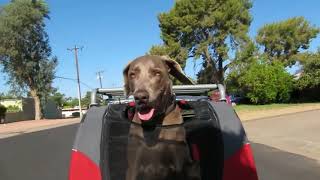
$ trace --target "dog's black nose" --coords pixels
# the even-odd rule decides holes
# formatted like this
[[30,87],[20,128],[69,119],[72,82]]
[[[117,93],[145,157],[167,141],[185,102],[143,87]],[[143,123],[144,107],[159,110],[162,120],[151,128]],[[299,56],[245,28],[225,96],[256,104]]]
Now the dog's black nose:
[[138,92],[134,93],[134,98],[137,103],[147,103],[149,98],[149,95],[147,91],[136,91]]

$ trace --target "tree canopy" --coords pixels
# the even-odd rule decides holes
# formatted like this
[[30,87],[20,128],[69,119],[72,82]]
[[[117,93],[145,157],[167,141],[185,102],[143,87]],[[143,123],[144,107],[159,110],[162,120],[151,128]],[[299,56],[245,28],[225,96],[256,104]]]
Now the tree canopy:
[[231,49],[234,50],[245,43],[248,39],[247,32],[252,19],[249,10],[252,5],[250,0],[181,0],[176,2],[174,6],[169,12],[161,13],[158,17],[160,23],[161,35],[163,42],[163,46],[152,46],[150,54],[166,54],[174,59],[184,67],[188,58],[203,59],[203,67],[198,76],[200,83],[223,83],[224,77],[224,73],[228,66],[226,61],[230,60],[229,55]]
[[49,99],[56,103],[57,106],[62,107],[64,106],[66,101],[65,94],[63,94],[59,92],[56,90],[49,96]]
[[319,88],[320,90],[320,51],[319,49],[317,53],[308,53],[304,55],[307,57],[304,57],[305,60],[301,62],[302,66],[301,73],[301,75],[297,81],[297,88],[301,89],[308,88]]
[[48,17],[49,12],[47,4],[42,0],[14,0],[2,8],[0,15],[0,62],[3,68],[3,71],[9,76],[8,83],[16,89],[28,90],[35,101],[35,119],[42,119],[41,104],[41,100],[45,100],[52,89],[51,85],[54,78],[55,69],[57,65],[57,60],[55,57],[51,57],[51,49],[49,45],[49,39],[47,34],[45,31],[45,24],[44,20]]
[[258,32],[256,39],[257,43],[262,46],[265,54],[268,55],[271,61],[276,60],[283,62],[287,66],[293,65],[300,58],[296,56],[303,50],[308,49],[310,44],[311,40],[315,38],[319,32],[319,28],[311,25],[307,20],[302,17],[294,17],[286,20],[274,23],[264,25]]
[[[293,84],[300,90],[304,88],[315,88],[317,83],[318,62],[319,56],[308,51],[311,40],[316,37],[319,32],[319,28],[313,26],[306,20],[302,17],[295,17],[282,21],[264,25],[258,32],[255,42],[248,43],[236,53],[235,61],[233,63],[228,74],[227,81],[228,92],[247,96],[253,103],[263,103],[286,102],[290,96],[290,93],[296,91]],[[289,67],[299,62],[302,68],[302,74],[299,80],[295,81],[284,68]]]

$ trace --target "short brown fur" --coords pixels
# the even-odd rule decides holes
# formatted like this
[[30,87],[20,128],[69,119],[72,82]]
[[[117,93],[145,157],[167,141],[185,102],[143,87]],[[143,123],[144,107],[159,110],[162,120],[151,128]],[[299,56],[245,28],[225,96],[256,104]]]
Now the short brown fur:
[[[124,70],[125,92],[127,96],[133,95],[136,100],[143,98],[145,102],[150,104],[158,111],[165,112],[164,117],[160,120],[162,126],[173,125],[181,125],[171,128],[162,128],[158,136],[158,140],[167,140],[177,142],[178,145],[159,143],[151,146],[142,139],[148,138],[144,136],[144,127],[136,124],[143,124],[136,112],[132,120],[135,124],[132,124],[129,131],[128,148],[128,167],[126,180],[167,180],[171,179],[200,180],[200,168],[198,164],[192,161],[186,139],[186,133],[184,127],[182,126],[183,120],[180,110],[171,99],[173,94],[172,89],[172,83],[169,74],[175,77],[182,82],[186,84],[194,84],[183,73],[178,63],[166,57],[154,56],[142,56],[129,63]],[[163,163],[162,159],[170,159],[170,163]],[[138,139],[133,137],[139,137]]]

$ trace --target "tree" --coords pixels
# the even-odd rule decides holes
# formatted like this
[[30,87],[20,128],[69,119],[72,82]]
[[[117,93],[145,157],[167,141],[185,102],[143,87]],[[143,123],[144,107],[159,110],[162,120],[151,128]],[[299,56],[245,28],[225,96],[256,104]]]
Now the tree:
[[89,107],[89,106],[91,102],[91,91],[87,91],[85,97],[84,96],[81,100],[81,103],[83,107]]
[[168,51],[170,50],[165,46],[161,45],[153,45],[149,51],[149,53],[147,54],[153,55],[164,56],[170,54]]
[[320,90],[320,48],[317,53],[306,53],[304,58],[304,61],[301,61],[302,66],[301,73],[301,77],[297,80],[296,84],[297,88],[301,90],[307,88],[319,88]]
[[49,99],[56,103],[57,106],[62,107],[64,106],[66,100],[65,98],[65,94],[63,94],[59,92],[55,91],[56,92],[53,92],[51,96],[50,95]]
[[45,18],[48,18],[48,13],[49,13],[47,5],[43,0],[15,0],[3,7],[0,16],[0,62],[3,67],[3,71],[8,74],[9,78],[8,82],[13,87],[18,87],[23,90],[28,90],[35,101],[35,119],[42,119],[41,104],[41,100],[46,100],[52,88],[51,85],[54,78],[55,69],[57,65],[57,60],[55,57],[51,58],[51,49],[49,45],[49,39],[47,34],[45,31]]
[[303,61],[300,62],[301,67],[300,72],[300,76],[297,76],[294,81],[295,87],[293,94],[294,100],[300,102],[316,102],[320,101],[320,50],[319,48],[318,52],[314,53],[304,53]]
[[313,26],[306,20],[302,17],[294,17],[283,21],[264,25],[258,32],[256,39],[257,43],[263,48],[264,53],[268,56],[271,61],[277,60],[281,62],[286,66],[290,66],[296,63],[299,58],[298,56],[301,51],[309,48],[310,41],[317,36],[319,32],[319,28]]
[[158,17],[160,23],[161,37],[164,45],[156,46],[151,47],[151,54],[165,53],[184,67],[188,58],[201,59],[203,60],[203,69],[198,73],[199,83],[223,83],[224,79],[224,73],[228,66],[226,61],[230,60],[228,54],[232,48],[233,50],[242,45],[248,40],[247,32],[251,21],[251,16],[248,10],[251,8],[252,4],[250,0],[180,0],[175,2],[174,6],[168,13],[161,13]]
[[17,97],[9,93],[0,93],[0,100],[5,99],[13,99]]
[[243,95],[244,91],[240,88],[239,79],[239,78],[243,76],[253,63],[256,63],[259,56],[259,54],[258,49],[256,45],[253,41],[249,41],[247,44],[237,51],[234,60],[230,66],[229,65],[229,70],[227,75],[226,82],[225,81],[227,88],[228,94],[232,94]]
[[72,108],[79,105],[78,102],[79,104],[78,98],[67,97],[69,98],[65,98],[65,102],[63,106],[65,108]]
[[[63,107],[71,107],[78,106],[78,98],[66,97],[64,96],[66,95],[59,92],[55,91],[49,98],[51,100],[55,102],[58,106]],[[81,103],[83,107],[89,107],[89,106],[91,102],[91,93],[92,92],[88,91],[85,96],[81,99]]]

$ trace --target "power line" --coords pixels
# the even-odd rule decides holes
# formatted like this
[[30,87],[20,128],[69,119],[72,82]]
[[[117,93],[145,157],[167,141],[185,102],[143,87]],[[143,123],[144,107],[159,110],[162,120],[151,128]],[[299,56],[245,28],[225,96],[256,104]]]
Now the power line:
[[59,76],[53,76],[56,78],[68,80],[76,81],[76,79],[72,78],[63,77]]
[[[73,78],[64,77],[60,76],[53,76],[56,78],[62,79],[69,80],[77,82],[77,79]],[[90,89],[90,90],[94,88],[85,83],[81,81],[80,82],[81,84],[85,86],[89,89]]]

